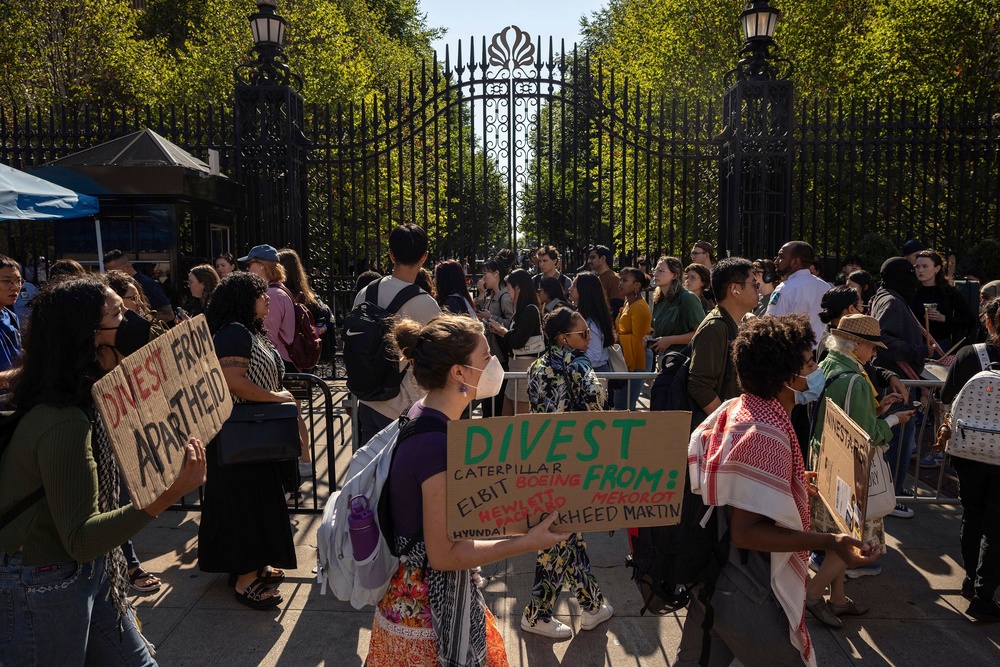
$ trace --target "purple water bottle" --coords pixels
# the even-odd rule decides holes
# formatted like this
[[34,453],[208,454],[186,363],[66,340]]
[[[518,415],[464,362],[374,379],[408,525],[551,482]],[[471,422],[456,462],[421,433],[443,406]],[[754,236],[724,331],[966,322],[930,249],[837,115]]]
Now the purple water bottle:
[[355,495],[348,501],[351,512],[348,518],[349,532],[354,559],[359,562],[363,561],[370,557],[377,547],[379,538],[379,529],[376,524],[374,514],[369,507],[368,499],[363,495]]

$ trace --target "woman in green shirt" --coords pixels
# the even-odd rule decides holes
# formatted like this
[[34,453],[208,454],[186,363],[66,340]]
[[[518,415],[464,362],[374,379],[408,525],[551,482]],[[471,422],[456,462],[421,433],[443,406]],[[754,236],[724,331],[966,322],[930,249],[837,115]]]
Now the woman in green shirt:
[[646,337],[646,344],[659,354],[669,351],[680,351],[691,341],[697,328],[706,315],[699,297],[682,287],[683,267],[679,259],[675,257],[661,257],[653,271],[652,283],[656,288],[653,299],[652,320],[652,334]]
[[126,564],[119,545],[205,479],[205,449],[193,438],[185,445],[186,464],[177,480],[142,511],[131,504],[118,508],[119,474],[106,433],[94,413],[91,390],[95,382],[122,359],[117,342],[126,340],[123,300],[100,279],[88,277],[67,281],[44,291],[34,300],[31,326],[13,385],[11,404],[22,415],[0,465],[0,513],[19,510],[0,530],[0,600],[6,601],[0,615],[7,632],[0,634],[0,665],[155,665],[128,603]]

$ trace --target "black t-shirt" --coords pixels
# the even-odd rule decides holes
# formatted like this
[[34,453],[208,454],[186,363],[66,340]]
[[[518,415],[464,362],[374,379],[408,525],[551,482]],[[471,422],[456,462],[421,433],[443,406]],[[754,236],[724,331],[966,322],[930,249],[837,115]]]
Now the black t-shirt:
[[[955,361],[949,369],[945,384],[942,390],[942,401],[948,405],[969,380],[983,369],[977,352],[974,346],[970,345],[964,347],[957,353]],[[1000,351],[993,345],[987,343],[987,351],[991,362],[1000,362]]]

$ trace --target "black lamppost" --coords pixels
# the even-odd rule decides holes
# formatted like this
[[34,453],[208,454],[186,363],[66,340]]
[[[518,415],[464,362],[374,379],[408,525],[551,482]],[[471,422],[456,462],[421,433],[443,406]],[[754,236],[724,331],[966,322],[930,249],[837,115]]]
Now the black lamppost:
[[789,239],[791,231],[791,155],[793,85],[788,78],[792,70],[790,61],[775,55],[774,33],[781,13],[766,0],[749,0],[740,18],[744,41],[736,68],[726,74],[724,80],[728,88],[723,101],[724,142],[721,153],[719,224],[720,247],[723,253],[754,258],[773,257],[780,245]]
[[245,226],[237,232],[237,247],[242,251],[257,243],[268,243],[279,247],[286,244],[308,257],[305,174],[306,148],[309,143],[303,133],[303,101],[298,92],[302,85],[302,78],[292,72],[285,61],[284,48],[288,22],[276,12],[276,0],[257,0],[258,11],[248,17],[254,41],[251,62],[235,67],[235,126],[236,178],[246,188],[248,207]]

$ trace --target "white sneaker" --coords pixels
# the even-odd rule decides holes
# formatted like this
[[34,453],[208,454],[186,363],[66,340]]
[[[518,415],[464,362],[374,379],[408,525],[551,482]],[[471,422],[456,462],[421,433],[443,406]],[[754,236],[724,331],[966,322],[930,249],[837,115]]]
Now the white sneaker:
[[613,614],[613,608],[609,603],[605,602],[601,607],[593,611],[583,611],[581,618],[581,627],[584,631],[593,629],[601,623],[611,618]]
[[312,477],[313,473],[313,465],[311,461],[305,462],[307,461],[298,460],[298,468],[299,476],[304,479]]
[[901,503],[897,503],[894,509],[890,512],[890,516],[900,518],[912,518],[914,515],[914,511],[905,505]]
[[526,616],[522,614],[521,619],[521,627],[522,631],[536,634],[559,640],[564,640],[572,637],[572,629],[554,617],[547,621],[538,620],[534,626],[531,625]]

